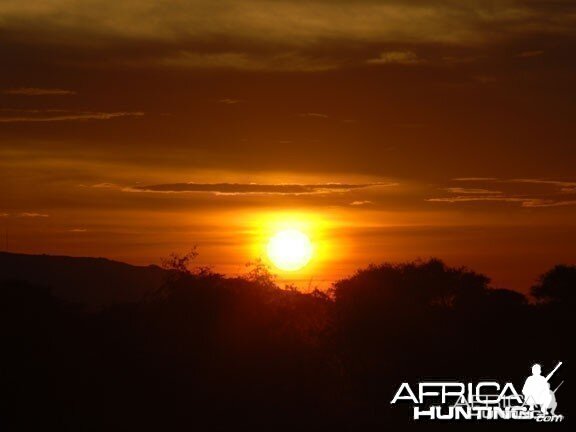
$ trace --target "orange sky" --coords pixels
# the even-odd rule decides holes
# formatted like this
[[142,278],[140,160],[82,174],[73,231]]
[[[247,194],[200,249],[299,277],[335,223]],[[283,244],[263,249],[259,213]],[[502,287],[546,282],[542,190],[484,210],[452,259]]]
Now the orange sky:
[[526,290],[538,275],[557,262],[573,263],[576,255],[576,182],[573,116],[576,97],[574,89],[575,5],[568,1],[426,1],[318,1],[277,0],[156,2],[150,1],[56,1],[4,2],[0,5],[0,56],[0,224],[8,234],[8,250],[16,252],[103,256],[138,264],[157,263],[172,250],[182,252],[197,243],[201,262],[232,275],[245,271],[244,264],[260,255],[267,238],[281,220],[303,224],[320,251],[309,267],[297,274],[280,276],[323,286],[371,262],[396,261],[437,256],[454,265],[467,265],[492,277],[496,286]]

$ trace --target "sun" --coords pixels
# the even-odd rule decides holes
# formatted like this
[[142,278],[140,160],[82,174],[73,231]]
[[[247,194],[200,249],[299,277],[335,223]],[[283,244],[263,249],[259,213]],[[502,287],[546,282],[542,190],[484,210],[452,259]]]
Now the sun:
[[311,242],[307,235],[296,229],[288,229],[277,232],[269,241],[267,247],[267,252],[268,256],[275,266],[284,271],[296,271],[304,267],[310,260],[313,254],[313,247]]

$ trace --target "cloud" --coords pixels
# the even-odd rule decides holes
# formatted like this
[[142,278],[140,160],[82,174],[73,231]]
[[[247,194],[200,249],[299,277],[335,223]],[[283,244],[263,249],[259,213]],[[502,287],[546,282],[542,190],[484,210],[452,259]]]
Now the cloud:
[[[0,1],[0,14],[3,18],[3,26],[8,28],[40,23],[42,27],[88,35],[101,35],[112,38],[172,41],[178,39],[205,40],[209,37],[231,40],[249,40],[286,45],[299,46],[325,40],[350,40],[371,42],[398,41],[413,43],[430,42],[466,45],[527,33],[571,33],[574,20],[572,2],[565,0],[548,1],[518,0],[499,1],[481,0],[466,2],[450,0],[423,1],[323,0],[308,2],[297,0],[245,0],[241,2],[233,0],[199,0],[164,2],[148,0],[127,0],[120,2],[109,0],[74,2],[67,0]],[[94,40],[86,37],[73,41],[79,44]]]
[[88,231],[87,229],[83,228],[73,228],[68,230],[68,231],[74,233],[83,233]]
[[120,186],[116,184],[112,183],[104,182],[105,183],[100,183],[91,185],[92,188],[113,189],[116,188],[120,188]]
[[542,200],[536,199],[534,200],[528,200],[523,203],[523,207],[550,207],[569,206],[576,205],[576,200],[557,201],[547,200]]
[[277,195],[300,195],[319,194],[345,192],[377,186],[391,186],[395,184],[376,183],[356,184],[327,183],[321,184],[267,184],[245,183],[177,183],[173,184],[161,184],[145,186],[137,186],[126,189],[124,191],[137,192],[178,193],[192,193],[196,192],[211,193],[218,195],[241,195],[254,194]]
[[337,68],[339,64],[333,61],[313,57],[291,52],[270,54],[266,53],[231,52],[211,53],[206,53],[186,51],[182,51],[174,55],[169,56],[159,60],[159,64],[169,67],[199,69],[227,69],[251,71],[278,71],[311,72],[324,71]]
[[473,202],[501,202],[520,203],[522,207],[529,208],[536,208],[555,207],[576,205],[576,200],[557,201],[548,199],[538,199],[518,197],[482,196],[484,197],[460,196],[454,197],[432,198],[425,200],[429,202],[454,203]]
[[431,198],[425,200],[431,202],[459,203],[460,202],[480,202],[484,201],[507,202],[524,202],[528,199],[518,197],[484,196],[457,196],[453,197]]
[[378,65],[385,64],[414,65],[424,63],[422,59],[417,56],[417,54],[412,51],[402,50],[404,51],[389,51],[380,53],[378,57],[366,60],[367,64],[376,64]]
[[540,56],[544,54],[544,51],[540,50],[534,50],[530,51],[525,51],[520,53],[516,55],[516,57],[521,58],[527,58],[536,57]]
[[[576,18],[572,1],[508,0],[497,2],[489,0],[462,1],[446,0],[425,1],[375,0],[217,0],[198,0],[162,2],[151,0],[87,0],[80,2],[65,0],[0,1],[3,39],[21,59],[24,55],[18,47],[29,48],[29,55],[49,58],[53,64],[97,65],[99,69],[121,65],[174,67],[193,69],[228,69],[252,71],[290,71],[307,72],[322,71],[364,64],[397,64],[412,65],[424,62],[411,48],[421,53],[433,46],[448,48],[444,53],[435,53],[438,59],[473,58],[472,54],[454,48],[480,48],[524,41],[519,47],[529,47],[537,37],[573,37]],[[375,55],[377,47],[385,51],[367,61],[367,46]]]
[[241,101],[237,99],[228,98],[224,98],[219,100],[218,99],[218,103],[226,104],[231,105],[240,103]]
[[372,204],[372,201],[366,200],[362,200],[364,201],[354,201],[349,204],[352,206],[361,206],[368,205]]
[[19,217],[30,218],[46,218],[50,216],[47,214],[32,212],[23,212],[18,214]]
[[460,178],[455,178],[451,180],[458,181],[494,181],[498,180],[497,178],[493,177],[458,177]]
[[7,213],[0,213],[0,217],[7,217],[10,215]]
[[472,77],[473,80],[481,84],[490,84],[494,83],[498,81],[498,78],[492,75],[477,75]]
[[311,112],[306,112],[308,113],[300,113],[299,115],[300,117],[317,118],[321,118],[325,119],[330,117],[327,114]]
[[46,88],[24,87],[20,88],[13,88],[7,89],[2,92],[5,94],[13,95],[34,96],[52,96],[73,95],[78,94],[74,91],[56,88]]
[[513,183],[522,184],[528,184],[537,185],[550,186],[563,193],[576,193],[576,182],[574,181],[553,180],[541,179],[533,179],[519,178],[517,179],[492,179],[496,182],[503,183],[515,184]]
[[39,122],[79,121],[86,120],[107,120],[124,117],[139,117],[145,114],[142,112],[102,112],[86,111],[46,110],[27,110],[5,109],[1,111],[6,114],[0,115],[0,123],[16,123]]
[[474,188],[449,187],[451,188],[445,188],[445,190],[452,193],[467,194],[499,194],[503,193],[501,191],[484,189]]
[[472,55],[452,56],[449,55],[441,57],[441,59],[444,63],[454,65],[465,64],[469,64],[474,63],[480,61],[484,57],[477,55]]
[[[571,206],[576,204],[576,182],[560,180],[534,179],[521,179],[475,178],[454,178],[453,181],[476,181],[490,183],[496,183],[504,190],[500,191],[478,188],[450,187],[443,189],[457,196],[438,197],[425,200],[429,202],[456,203],[475,202],[506,202],[517,203],[526,208],[539,208],[550,207]],[[529,187],[520,185],[534,185],[539,187]]]
[[563,187],[576,187],[576,181],[553,180],[543,179],[518,178],[508,179],[502,179],[494,177],[461,177],[457,178],[453,178],[452,181],[468,181],[487,182],[510,183],[521,183],[534,184],[549,185]]
[[576,182],[566,181],[545,180],[535,179],[513,179],[508,182],[517,183],[521,183],[539,185],[552,186],[558,189],[562,193],[576,193]]

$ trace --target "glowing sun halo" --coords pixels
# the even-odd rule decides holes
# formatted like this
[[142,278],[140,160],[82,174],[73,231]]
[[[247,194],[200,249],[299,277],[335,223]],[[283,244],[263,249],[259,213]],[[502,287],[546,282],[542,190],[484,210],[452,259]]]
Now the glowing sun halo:
[[267,252],[268,256],[275,266],[282,270],[289,271],[295,271],[301,269],[309,262],[312,257],[313,248],[309,238],[305,234],[298,230],[294,229],[287,229],[276,233],[269,241],[267,247]]

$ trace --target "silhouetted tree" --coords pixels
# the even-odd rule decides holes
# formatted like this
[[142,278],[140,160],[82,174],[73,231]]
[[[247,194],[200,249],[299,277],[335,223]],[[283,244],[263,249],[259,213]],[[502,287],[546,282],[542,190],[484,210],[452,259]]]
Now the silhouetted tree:
[[183,254],[181,254],[174,252],[169,254],[168,257],[161,259],[162,268],[167,270],[172,271],[183,274],[191,274],[192,270],[191,266],[193,260],[197,258],[198,254],[196,246],[191,249],[191,250]]
[[547,302],[562,303],[573,305],[576,297],[576,265],[557,265],[547,272],[540,276],[538,283],[531,288],[531,293],[536,299]]
[[418,261],[400,264],[390,264],[372,265],[365,269],[357,271],[352,277],[336,282],[332,291],[337,303],[342,301],[353,303],[363,300],[372,305],[396,308],[400,306],[420,308],[436,304],[450,304],[455,297],[463,292],[483,292],[488,286],[489,278],[471,271],[465,268],[448,268],[440,259],[431,259],[427,261]]
[[[489,287],[489,278],[462,267],[451,267],[436,259],[398,264],[372,265],[333,285],[332,291],[304,293],[292,286],[281,289],[265,264],[256,261],[242,277],[228,277],[192,265],[196,250],[184,255],[172,254],[163,264],[169,275],[163,290],[140,302],[115,304],[101,309],[79,310],[59,301],[45,288],[16,281],[0,282],[0,335],[4,352],[0,359],[0,396],[9,395],[8,401],[0,401],[0,428],[8,424],[8,430],[110,431],[119,430],[180,430],[186,428],[293,431],[298,430],[329,431],[404,430],[407,425],[407,412],[390,408],[390,398],[400,382],[428,379],[505,377],[515,381],[525,378],[519,365],[537,361],[553,365],[559,359],[567,359],[570,346],[559,329],[570,328],[572,310],[557,306],[571,296],[575,267],[558,266],[543,276],[533,295],[549,301],[531,305],[521,293]],[[568,400],[561,392],[558,400]]]
[[248,270],[244,277],[247,281],[253,282],[264,287],[273,288],[271,289],[278,288],[276,284],[276,276],[271,271],[269,266],[260,258],[259,258],[254,261],[247,263],[246,266]]

